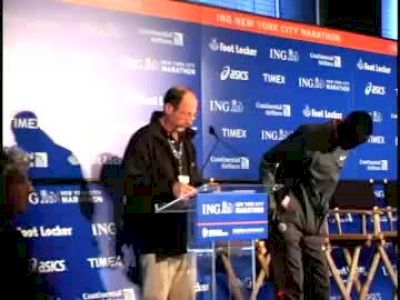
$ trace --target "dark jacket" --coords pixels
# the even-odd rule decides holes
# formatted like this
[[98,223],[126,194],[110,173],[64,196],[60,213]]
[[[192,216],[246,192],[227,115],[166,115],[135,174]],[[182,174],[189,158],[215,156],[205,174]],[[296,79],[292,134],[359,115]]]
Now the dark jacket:
[[335,140],[333,127],[336,121],[329,121],[324,123],[308,124],[302,125],[289,136],[264,154],[260,169],[261,182],[268,184],[279,183],[283,184],[285,188],[271,197],[271,218],[276,218],[275,214],[279,209],[279,203],[284,194],[289,194],[297,203],[301,211],[297,212],[297,219],[298,225],[307,230],[314,232],[319,229],[326,214],[329,208],[329,201],[331,198],[339,180],[339,176],[347,157],[348,152],[339,147],[335,147],[332,142]]
[[21,233],[16,229],[9,218],[4,216],[0,216],[0,257],[2,257],[2,261],[0,287],[1,292],[7,299],[7,296],[13,299],[40,300],[53,299],[50,295],[50,289],[46,282],[33,270],[31,270],[30,259],[31,258],[29,248]]
[[[161,255],[169,255],[185,253],[187,248],[187,214],[179,213],[156,214],[154,210],[155,203],[168,202],[175,199],[172,188],[178,177],[178,166],[167,139],[168,135],[158,120],[163,113],[154,113],[150,124],[139,129],[131,138],[124,154],[122,166],[123,170],[126,200],[124,216],[125,229],[132,233],[136,249],[143,253],[155,253]],[[187,129],[184,134],[183,145],[184,156],[187,160],[188,169],[191,185],[196,186],[201,185],[201,180],[196,162],[196,152],[192,140],[196,134],[193,130]]]

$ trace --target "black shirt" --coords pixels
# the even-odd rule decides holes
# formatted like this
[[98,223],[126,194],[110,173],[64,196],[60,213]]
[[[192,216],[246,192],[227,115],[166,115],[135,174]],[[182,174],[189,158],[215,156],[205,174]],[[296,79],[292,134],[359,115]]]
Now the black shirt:
[[0,271],[2,273],[0,281],[0,290],[2,295],[10,297],[9,299],[39,300],[44,299],[51,299],[49,295],[48,296],[50,290],[43,278],[42,278],[35,272],[30,269],[30,259],[31,257],[29,248],[21,233],[14,227],[10,218],[4,216],[0,216],[0,256],[2,259],[2,264]]
[[[150,124],[139,129],[131,138],[125,151],[122,167],[123,168],[126,199],[124,218],[125,228],[129,230],[133,236],[135,247],[143,253],[154,253],[160,255],[169,255],[185,253],[187,249],[187,238],[188,232],[187,215],[183,213],[177,214],[157,214],[154,210],[154,204],[175,200],[172,189],[173,185],[178,181],[179,171],[179,166],[168,141],[168,133],[161,125],[158,118],[154,118]],[[194,131],[188,128],[181,136],[183,152],[182,158],[183,172],[187,174],[190,180],[189,184],[193,186],[201,185],[201,180],[196,161],[196,151],[193,143]]]

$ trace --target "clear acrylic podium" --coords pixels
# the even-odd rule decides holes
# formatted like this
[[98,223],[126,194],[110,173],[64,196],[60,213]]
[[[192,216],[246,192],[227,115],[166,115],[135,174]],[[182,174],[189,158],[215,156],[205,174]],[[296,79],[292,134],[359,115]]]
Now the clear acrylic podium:
[[[207,275],[207,283],[202,286],[197,286],[197,289],[210,291],[211,299],[218,299],[217,292],[217,279],[221,273],[227,281],[228,293],[236,299],[255,299],[255,295],[249,296],[255,287],[256,277],[256,253],[255,244],[258,239],[266,239],[268,235],[268,226],[269,194],[280,189],[281,185],[268,186],[257,184],[228,184],[214,185],[206,184],[198,188],[197,194],[189,199],[177,199],[168,203],[158,204],[155,208],[156,213],[186,213],[188,218],[188,251],[196,256],[197,268],[202,268],[202,273]],[[243,265],[248,266],[246,275],[239,273],[245,268],[236,266],[234,261],[240,261]]]

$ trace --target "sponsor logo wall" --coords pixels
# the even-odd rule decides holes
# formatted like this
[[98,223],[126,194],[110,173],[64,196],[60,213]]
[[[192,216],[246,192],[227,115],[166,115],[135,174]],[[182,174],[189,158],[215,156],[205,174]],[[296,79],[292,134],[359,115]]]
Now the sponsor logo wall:
[[[83,189],[81,184],[37,184],[35,186],[35,192],[31,193],[29,199],[29,212],[19,217],[17,228],[26,239],[32,248],[31,268],[43,276],[54,288],[53,293],[60,299],[105,299],[99,295],[110,293],[107,299],[138,299],[138,288],[130,282],[126,275],[127,263],[120,254],[116,254],[115,244],[117,231],[117,227],[113,214],[113,209],[116,209],[113,198],[108,194],[107,188],[99,184],[89,183]],[[123,290],[125,290],[132,298],[125,298]],[[99,297],[95,298],[97,292]]]
[[[292,133],[303,122],[322,122],[343,116],[352,109],[365,109],[370,112],[376,129],[368,142],[349,156],[343,175],[347,179],[394,179],[397,165],[396,148],[397,143],[396,60],[392,56],[253,33],[116,11],[98,9],[58,2],[9,0],[5,4],[4,71],[8,75],[4,83],[3,144],[8,145],[16,143],[28,152],[31,162],[30,176],[35,182],[35,192],[29,196],[29,212],[18,219],[18,229],[32,246],[31,267],[43,275],[55,288],[55,294],[61,299],[138,299],[138,288],[126,276],[127,268],[135,265],[135,259],[116,253],[114,246],[118,232],[118,215],[121,209],[120,198],[106,186],[92,182],[105,177],[112,180],[120,176],[118,166],[131,133],[148,122],[152,111],[162,108],[162,96],[166,89],[178,83],[190,86],[196,91],[201,101],[200,116],[194,126],[199,130],[196,139],[200,166],[204,163],[216,139],[208,133],[211,125],[221,140],[204,169],[204,176],[227,180],[256,180],[262,153]],[[200,299],[210,299],[210,278],[207,270],[201,267],[196,288]],[[239,276],[243,286],[249,286],[250,263],[238,263],[244,271]],[[206,227],[199,233],[208,238],[225,235],[223,230]],[[376,283],[370,292],[384,298],[385,294]],[[220,271],[219,289],[226,283],[226,276]],[[247,235],[247,231],[235,231],[236,235]]]
[[[393,179],[397,176],[394,165],[396,160],[396,124],[390,119],[396,111],[396,80],[393,72],[395,59],[377,54],[365,53],[349,49],[302,42],[294,43],[283,38],[260,36],[238,31],[233,37],[228,30],[207,27],[203,30],[202,41],[202,78],[203,112],[202,116],[203,130],[203,153],[210,151],[215,140],[208,133],[208,127],[212,126],[218,130],[220,138],[233,147],[224,146],[220,143],[212,155],[220,157],[243,156],[249,159],[249,169],[238,169],[234,171],[222,164],[209,163],[205,169],[206,176],[228,180],[257,180],[261,154],[292,132],[301,124],[308,122],[326,122],[332,119],[340,119],[353,110],[367,110],[373,118],[375,127],[373,135],[368,142],[352,152],[343,170],[342,178],[362,180],[377,179]],[[248,49],[255,49],[254,55],[246,55],[233,51],[223,51],[219,41],[224,41],[223,45],[239,45]],[[236,109],[232,108],[231,100],[241,105]]]

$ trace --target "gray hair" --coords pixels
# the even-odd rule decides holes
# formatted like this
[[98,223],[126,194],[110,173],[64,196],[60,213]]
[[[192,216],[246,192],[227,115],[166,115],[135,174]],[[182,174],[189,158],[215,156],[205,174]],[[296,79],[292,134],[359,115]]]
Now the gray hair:
[[27,153],[23,151],[23,150],[16,146],[10,147],[3,147],[1,154],[0,160],[1,166],[1,178],[2,184],[7,177],[14,175],[25,175],[28,170],[30,166],[30,159]]

